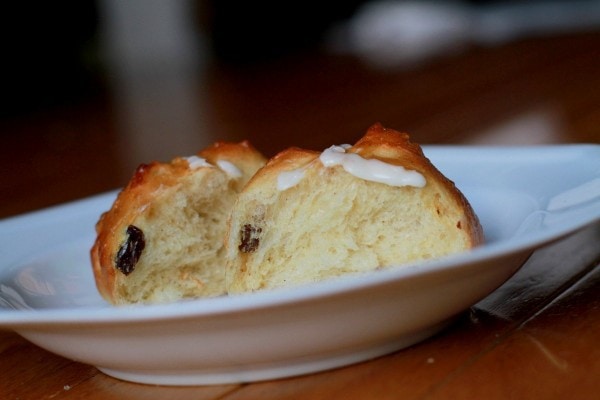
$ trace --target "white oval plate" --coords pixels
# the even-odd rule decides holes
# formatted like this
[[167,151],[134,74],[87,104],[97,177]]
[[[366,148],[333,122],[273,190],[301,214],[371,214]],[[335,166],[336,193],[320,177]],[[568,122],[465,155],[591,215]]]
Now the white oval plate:
[[126,380],[145,383],[175,385],[235,383],[279,378],[324,370],[361,361],[392,352],[423,340],[443,328],[457,315],[490,293],[510,277],[536,248],[600,220],[600,145],[561,145],[550,146],[493,148],[485,147],[425,146],[425,152],[439,169],[454,181],[472,203],[484,227],[487,243],[474,251],[426,263],[383,270],[360,276],[351,276],[306,286],[228,297],[187,301],[166,305],[111,307],[97,294],[89,260],[89,250],[94,238],[94,225],[100,214],[110,207],[116,193],[112,193],[0,221],[0,328],[13,330],[37,345],[62,356],[95,366],[109,375]]

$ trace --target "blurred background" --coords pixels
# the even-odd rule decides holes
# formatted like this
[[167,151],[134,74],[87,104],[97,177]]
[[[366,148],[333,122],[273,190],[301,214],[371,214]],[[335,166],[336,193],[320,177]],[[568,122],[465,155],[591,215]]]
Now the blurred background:
[[291,145],[320,150],[333,144],[355,142],[374,121],[410,133],[413,140],[422,144],[517,145],[572,143],[600,143],[600,1],[421,1],[383,0],[252,2],[225,0],[68,0],[57,2],[18,2],[3,5],[0,129],[0,218],[118,188],[126,183],[138,164],[192,154],[216,140],[249,140],[268,157]]

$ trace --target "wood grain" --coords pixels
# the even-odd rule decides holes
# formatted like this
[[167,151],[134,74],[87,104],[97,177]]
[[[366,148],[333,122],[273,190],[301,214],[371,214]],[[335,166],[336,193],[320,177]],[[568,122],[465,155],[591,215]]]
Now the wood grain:
[[[122,104],[109,94],[75,105],[0,120],[0,199],[0,218],[4,218],[124,186],[137,164],[152,160],[139,158],[140,153],[157,160],[197,152],[196,144],[216,138],[224,140],[248,139],[269,156],[291,145],[315,149],[356,140],[375,120],[408,133],[419,143],[512,145],[517,144],[600,143],[600,32],[585,34],[529,39],[494,47],[476,48],[411,69],[375,70],[352,58],[313,53],[298,55],[256,68],[226,69],[215,65],[202,73],[193,89],[201,100],[192,109],[202,121],[185,135],[171,134],[167,125],[163,137],[145,137],[123,122]],[[166,387],[128,383],[106,376],[93,367],[59,357],[33,345],[12,332],[0,332],[0,399],[179,399],[385,399],[524,399],[595,399],[600,391],[600,296],[600,224],[588,228],[535,252],[518,272],[493,294],[463,313],[455,323],[433,338],[388,356],[339,369],[292,378],[247,384],[194,387]],[[132,143],[144,142],[146,153],[132,152]]]

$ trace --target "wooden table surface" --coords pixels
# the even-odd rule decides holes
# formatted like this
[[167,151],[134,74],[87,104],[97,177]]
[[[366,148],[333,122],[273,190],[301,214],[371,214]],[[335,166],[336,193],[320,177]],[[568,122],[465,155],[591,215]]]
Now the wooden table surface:
[[[309,53],[299,54],[264,65],[241,69],[204,66],[200,72],[150,84],[149,90],[115,84],[103,94],[77,103],[3,118],[0,122],[0,218],[8,217],[117,188],[126,183],[138,163],[190,154],[212,141],[249,139],[268,156],[290,145],[318,149],[355,140],[375,121],[408,133],[418,143],[516,145],[600,142],[600,33],[593,33],[526,39],[491,47],[472,48],[407,69],[377,70],[349,57]],[[596,224],[534,253],[517,274],[482,302],[465,311],[457,322],[435,337],[396,353],[359,364],[315,374],[267,382],[199,387],[165,387],[128,383],[104,375],[95,368],[56,356],[31,344],[11,331],[0,331],[0,399],[250,399],[291,398],[518,399],[597,399],[600,392],[600,225]]]

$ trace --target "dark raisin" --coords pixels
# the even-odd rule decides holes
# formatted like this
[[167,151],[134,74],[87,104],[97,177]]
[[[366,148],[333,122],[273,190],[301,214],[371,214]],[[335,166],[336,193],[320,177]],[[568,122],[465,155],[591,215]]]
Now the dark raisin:
[[118,250],[115,260],[115,267],[124,274],[129,275],[134,269],[145,247],[145,241],[144,234],[142,230],[133,225],[129,225],[126,232],[127,236],[125,241]]
[[248,253],[254,252],[258,248],[260,240],[259,236],[262,231],[262,228],[254,226],[250,224],[245,224],[240,231],[241,242],[238,248],[241,252]]

